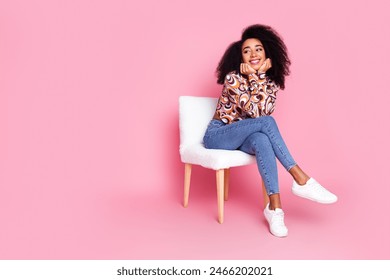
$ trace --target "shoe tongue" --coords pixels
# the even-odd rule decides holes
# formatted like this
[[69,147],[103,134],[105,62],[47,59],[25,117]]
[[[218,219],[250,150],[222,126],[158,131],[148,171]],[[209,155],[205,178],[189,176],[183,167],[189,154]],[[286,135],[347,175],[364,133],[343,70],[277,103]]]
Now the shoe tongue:
[[315,181],[312,177],[310,178],[309,179],[306,184],[310,184],[314,182]]

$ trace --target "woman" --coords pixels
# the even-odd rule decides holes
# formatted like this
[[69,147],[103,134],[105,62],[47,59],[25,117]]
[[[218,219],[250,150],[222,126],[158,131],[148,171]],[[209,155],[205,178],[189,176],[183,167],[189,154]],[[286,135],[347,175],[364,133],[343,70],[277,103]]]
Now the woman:
[[321,203],[333,203],[337,201],[337,197],[323,187],[314,179],[308,176],[296,163],[290,153],[279,131],[274,118],[270,116],[274,110],[277,90],[285,88],[285,78],[289,73],[290,62],[285,44],[275,30],[268,26],[262,25],[253,25],[248,27],[243,31],[241,40],[233,43],[228,47],[217,68],[218,83],[223,85],[222,93],[218,101],[214,117],[208,127],[203,140],[206,148],[215,149],[239,150],[256,156],[258,169],[264,182],[270,203],[264,208],[264,215],[269,224],[271,233],[278,237],[284,237],[288,235],[288,230],[284,223],[284,213],[282,209],[279,189],[276,157],[293,178],[292,192],[296,195]]

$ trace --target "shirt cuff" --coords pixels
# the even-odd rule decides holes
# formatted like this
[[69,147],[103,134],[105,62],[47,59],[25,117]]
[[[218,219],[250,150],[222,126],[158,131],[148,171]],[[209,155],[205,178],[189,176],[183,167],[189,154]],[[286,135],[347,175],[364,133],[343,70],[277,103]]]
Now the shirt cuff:
[[266,78],[266,73],[259,73],[258,75],[259,79],[263,80],[264,79]]
[[251,74],[249,74],[248,77],[249,81],[256,81],[260,78],[256,75],[258,74],[253,73]]

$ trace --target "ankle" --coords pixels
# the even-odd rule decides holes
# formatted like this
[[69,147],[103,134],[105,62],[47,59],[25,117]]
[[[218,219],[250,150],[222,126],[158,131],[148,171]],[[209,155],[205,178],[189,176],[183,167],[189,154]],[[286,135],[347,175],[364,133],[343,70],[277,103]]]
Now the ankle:
[[271,205],[271,203],[268,207],[269,210],[273,211],[278,208],[278,209],[282,209],[281,205]]
[[299,178],[301,179],[296,180],[298,179],[294,179],[297,184],[301,186],[305,185],[309,179],[310,178]]
[[298,165],[295,165],[294,167],[289,170],[289,172],[292,176],[295,182],[299,185],[305,185],[306,183],[310,178]]
[[302,186],[306,184],[310,178],[310,177],[305,174],[304,176],[294,177],[294,179],[297,184]]
[[277,193],[269,195],[269,210],[274,210],[278,208],[282,208],[281,202],[280,195],[279,193]]

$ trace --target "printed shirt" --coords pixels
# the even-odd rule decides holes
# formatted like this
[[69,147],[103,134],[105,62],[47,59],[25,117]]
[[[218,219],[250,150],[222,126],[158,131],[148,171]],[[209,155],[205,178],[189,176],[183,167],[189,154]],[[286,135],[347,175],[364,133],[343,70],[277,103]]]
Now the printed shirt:
[[235,72],[230,72],[225,78],[222,93],[218,101],[214,118],[222,120],[224,123],[228,124],[248,118],[255,118],[272,114],[275,108],[276,94],[279,88],[275,83],[264,74],[251,74],[247,76],[244,76]]

